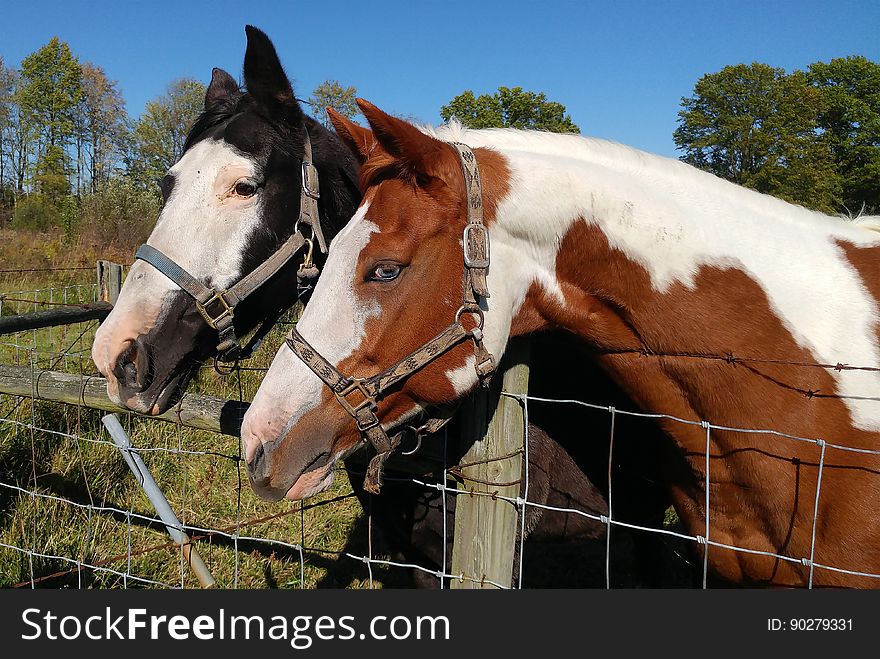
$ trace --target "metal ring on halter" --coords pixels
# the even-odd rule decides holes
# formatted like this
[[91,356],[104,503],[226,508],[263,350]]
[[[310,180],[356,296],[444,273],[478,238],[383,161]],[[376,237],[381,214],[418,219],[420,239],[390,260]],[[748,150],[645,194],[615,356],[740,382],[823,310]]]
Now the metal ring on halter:
[[[222,362],[219,355],[214,355],[214,370],[220,375],[224,377],[230,375],[237,370],[239,366],[239,362],[238,357],[231,362]],[[230,366],[221,368],[220,363],[226,364],[230,364]]]
[[463,305],[456,311],[455,318],[455,322],[460,324],[460,318],[462,314],[467,313],[473,314],[477,316],[479,321],[476,328],[482,330],[484,323],[484,311],[478,306]]
[[422,441],[422,434],[419,429],[411,425],[406,425],[401,428],[401,432],[411,431],[416,438],[416,443],[415,447],[411,450],[407,451],[400,451],[400,455],[405,456],[413,455],[415,453],[420,449]]
[[[307,223],[301,223],[309,228],[310,235],[306,240],[314,239],[315,235],[314,229],[310,223],[306,222]],[[295,221],[293,233],[300,232],[301,218],[297,218],[297,220]],[[303,234],[304,239],[306,234]]]

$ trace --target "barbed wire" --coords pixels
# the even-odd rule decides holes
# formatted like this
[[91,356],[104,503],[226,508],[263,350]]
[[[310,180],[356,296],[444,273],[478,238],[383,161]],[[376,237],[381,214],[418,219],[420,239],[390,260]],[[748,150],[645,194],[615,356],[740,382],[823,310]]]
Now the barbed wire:
[[24,273],[47,272],[79,271],[89,270],[90,271],[95,271],[95,266],[81,266],[79,267],[66,267],[32,268],[0,269],[0,274],[15,274]]
[[27,299],[10,297],[6,295],[0,294],[0,301],[14,302],[23,303],[34,306],[47,306],[71,308],[77,308],[86,310],[90,310],[96,308],[96,305],[104,305],[105,303],[96,302],[79,304],[75,303],[44,301],[33,299]]
[[738,356],[732,352],[717,353],[676,351],[656,351],[643,348],[639,349],[593,349],[589,351],[594,354],[603,355],[624,355],[631,354],[643,357],[691,359],[724,362],[732,365],[743,364],[763,364],[778,365],[824,369],[822,370],[880,372],[880,366],[868,366],[852,365],[844,363],[827,363],[756,356],[752,357]]

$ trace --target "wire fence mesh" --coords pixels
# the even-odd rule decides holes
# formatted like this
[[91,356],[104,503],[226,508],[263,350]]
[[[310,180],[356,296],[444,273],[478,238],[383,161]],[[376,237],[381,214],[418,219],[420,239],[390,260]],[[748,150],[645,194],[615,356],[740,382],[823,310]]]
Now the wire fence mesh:
[[[323,494],[303,502],[265,503],[250,492],[237,438],[126,414],[122,419],[128,433],[221,587],[383,587],[423,585],[445,588],[455,581],[496,588],[509,587],[479,574],[453,573],[451,562],[455,502],[458,497],[484,497],[515,508],[519,519],[513,587],[546,586],[546,571],[571,569],[572,554],[558,563],[549,562],[534,541],[544,515],[564,520],[554,528],[571,527],[583,519],[602,531],[575,546],[579,552],[589,543],[589,560],[593,562],[589,578],[569,584],[607,587],[641,585],[631,577],[631,558],[617,541],[629,532],[659,537],[679,560],[676,579],[665,584],[711,586],[712,551],[761,556],[804,570],[809,588],[823,571],[875,580],[880,576],[863,565],[822,563],[817,557],[819,531],[835,521],[821,518],[824,473],[832,455],[844,453],[874,460],[880,452],[818,437],[800,437],[771,429],[741,428],[666,414],[623,409],[574,398],[550,398],[501,392],[519,403],[525,428],[529,428],[531,406],[582,407],[603,420],[582,431],[589,441],[608,441],[607,509],[572,504],[557,505],[544,494],[527,435],[522,442],[523,468],[519,496],[502,496],[490,486],[481,490],[465,475],[462,462],[446,463],[446,444],[459,439],[446,434],[436,468],[412,474],[392,472],[385,481],[411,490],[419,508],[388,513],[381,498],[368,496],[356,488],[361,472],[356,461],[338,470],[335,484]],[[7,587],[150,587],[183,588],[199,587],[179,547],[169,540],[165,526],[135,483],[117,447],[106,435],[97,409],[42,401],[36,396],[0,395],[0,585]],[[726,542],[713,534],[713,516],[724,507],[712,498],[715,474],[725,457],[713,453],[712,433],[736,432],[789,457],[803,454],[786,446],[810,447],[815,453],[815,493],[811,500],[811,541],[804,552],[772,551],[759,542]],[[691,427],[705,435],[704,452],[693,459],[702,465],[702,523],[689,528],[671,512],[659,523],[647,525],[617,517],[612,464],[622,418]],[[61,370],[79,375],[83,382],[96,375],[89,356],[96,321],[58,328],[28,331],[3,337],[1,362],[30,368],[35,382],[43,370]],[[84,283],[9,292],[1,313],[26,313],[43,302],[81,303],[95,300],[96,286]],[[265,367],[256,365],[222,378],[205,368],[194,389],[243,402],[252,398]],[[267,364],[293,317],[288,317],[265,343],[255,363]],[[407,552],[388,538],[397,532],[406,536]],[[415,516],[424,516],[427,532],[417,535]]]

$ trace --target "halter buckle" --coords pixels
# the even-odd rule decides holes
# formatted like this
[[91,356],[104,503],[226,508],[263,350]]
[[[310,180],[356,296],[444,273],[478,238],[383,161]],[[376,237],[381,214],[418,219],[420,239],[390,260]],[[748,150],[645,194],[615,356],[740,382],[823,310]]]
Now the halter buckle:
[[[352,378],[351,383],[342,390],[338,392],[334,392],[338,401],[349,414],[357,420],[357,413],[364,408],[376,409],[377,405],[375,398],[369,392],[364,385],[364,378]],[[364,398],[358,403],[353,405],[347,400],[348,395],[356,391]],[[361,428],[358,423],[359,430],[365,430],[365,428]]]
[[[211,297],[203,303],[196,300],[196,307],[198,311],[212,329],[218,330],[218,323],[222,320],[228,317],[230,319],[234,317],[234,309],[224,297],[225,291],[218,291],[214,290]],[[222,308],[218,316],[212,315],[208,307],[216,303]]]
[[[465,227],[463,235],[464,258],[465,266],[473,268],[488,268],[490,264],[489,241],[489,235],[485,225],[472,222],[469,222]],[[477,234],[471,242],[471,235],[474,231]]]
[[313,199],[320,199],[320,194],[318,184],[318,178],[317,171],[313,164],[304,160],[302,163],[302,184],[304,192]]

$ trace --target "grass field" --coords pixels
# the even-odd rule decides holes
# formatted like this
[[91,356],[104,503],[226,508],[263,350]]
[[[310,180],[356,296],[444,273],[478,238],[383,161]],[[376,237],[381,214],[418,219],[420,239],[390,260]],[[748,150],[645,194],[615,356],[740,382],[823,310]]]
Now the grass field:
[[[0,586],[9,587],[35,579],[40,587],[78,586],[107,587],[151,585],[107,571],[77,568],[77,562],[173,586],[198,586],[189,569],[181,569],[180,555],[163,528],[149,520],[156,516],[115,446],[110,446],[97,410],[0,395],[0,543],[19,549],[0,547]],[[363,587],[369,576],[362,562],[337,555],[343,550],[366,553],[366,532],[354,531],[366,522],[342,471],[330,491],[305,504],[263,502],[254,496],[238,461],[238,443],[235,438],[127,415],[123,420],[136,447],[151,449],[143,457],[183,524],[219,531],[199,542],[200,550],[219,585],[227,587]],[[94,300],[94,262],[98,250],[84,245],[66,246],[59,236],[39,236],[3,231],[0,237],[0,270],[83,267],[87,269],[0,273],[3,315],[49,307],[18,300],[77,303]],[[0,336],[0,363],[96,375],[89,353],[97,322]],[[191,390],[226,398],[250,400],[262,374],[246,371],[223,378],[206,367]],[[267,341],[249,366],[267,366],[283,335],[280,329]],[[110,256],[123,263],[130,261],[118,250],[109,249]],[[298,553],[290,544],[305,546],[303,567]],[[373,569],[375,585],[382,584],[382,570]],[[249,541],[245,537],[276,540],[286,544]],[[70,559],[31,556],[27,551]]]

